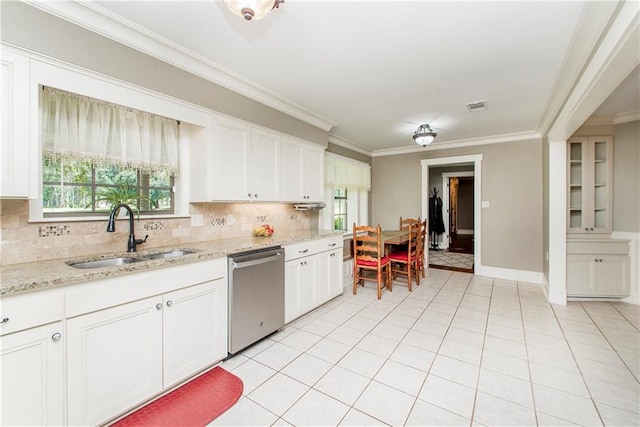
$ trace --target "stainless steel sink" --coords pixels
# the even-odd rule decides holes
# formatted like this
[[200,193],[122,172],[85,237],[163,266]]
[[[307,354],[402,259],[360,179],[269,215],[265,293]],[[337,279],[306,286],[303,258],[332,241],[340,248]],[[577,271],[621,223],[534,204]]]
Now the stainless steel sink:
[[130,257],[115,257],[113,258],[109,258],[91,261],[77,262],[71,262],[67,264],[73,267],[80,269],[88,269],[109,267],[125,265],[144,261],[146,260],[142,258]]
[[177,249],[174,250],[149,254],[143,256],[143,258],[150,260],[161,259],[165,259],[179,257],[186,255],[192,254],[196,252],[195,250]]

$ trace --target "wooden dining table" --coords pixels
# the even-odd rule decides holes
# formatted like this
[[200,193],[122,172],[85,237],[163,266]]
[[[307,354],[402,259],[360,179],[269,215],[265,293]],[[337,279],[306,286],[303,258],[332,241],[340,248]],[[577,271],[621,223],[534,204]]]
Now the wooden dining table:
[[388,255],[392,250],[393,246],[399,246],[407,244],[409,239],[409,230],[382,230],[380,236],[381,240],[385,247],[385,254]]

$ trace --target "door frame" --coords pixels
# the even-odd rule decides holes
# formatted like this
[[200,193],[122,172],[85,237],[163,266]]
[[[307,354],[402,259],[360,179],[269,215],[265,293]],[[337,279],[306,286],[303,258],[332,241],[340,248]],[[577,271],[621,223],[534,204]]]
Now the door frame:
[[[421,160],[421,181],[422,187],[421,191],[422,207],[422,218],[428,218],[429,190],[429,167],[449,165],[456,165],[470,163],[474,163],[474,265],[474,271],[477,272],[482,269],[481,260],[481,199],[482,177],[482,154],[469,155],[428,159]],[[428,251],[425,251],[425,263],[427,268],[429,264],[428,257]]]
[[[474,177],[474,192],[475,190],[475,171],[461,171],[459,172],[446,172],[442,173],[443,189],[442,187],[443,215],[443,220],[445,215],[448,217],[450,206],[450,202],[449,179],[453,177]],[[449,246],[449,233],[450,221],[443,221],[445,226],[444,236],[440,246],[441,249],[447,249]],[[474,219],[474,233],[475,231],[475,217]],[[475,207],[475,200],[474,205]]]

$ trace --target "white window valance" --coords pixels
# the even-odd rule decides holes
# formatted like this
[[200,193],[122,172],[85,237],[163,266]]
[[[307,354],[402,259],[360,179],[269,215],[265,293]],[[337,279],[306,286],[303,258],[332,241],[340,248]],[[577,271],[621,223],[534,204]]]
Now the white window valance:
[[174,175],[178,173],[178,152],[179,134],[177,121],[149,113],[52,88],[44,87],[42,94],[42,122],[43,150],[45,156],[92,159],[97,165],[112,165],[148,171],[165,170]]
[[325,185],[332,187],[347,188],[348,190],[369,191],[371,187],[371,170],[370,165],[327,153],[325,157]]

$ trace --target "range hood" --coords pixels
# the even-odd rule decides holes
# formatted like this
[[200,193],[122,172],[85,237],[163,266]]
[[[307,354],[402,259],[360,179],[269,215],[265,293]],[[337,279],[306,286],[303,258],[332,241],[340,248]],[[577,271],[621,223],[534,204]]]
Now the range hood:
[[319,202],[321,203],[298,203],[293,205],[293,209],[296,210],[317,210],[322,209],[325,207],[325,203]]

